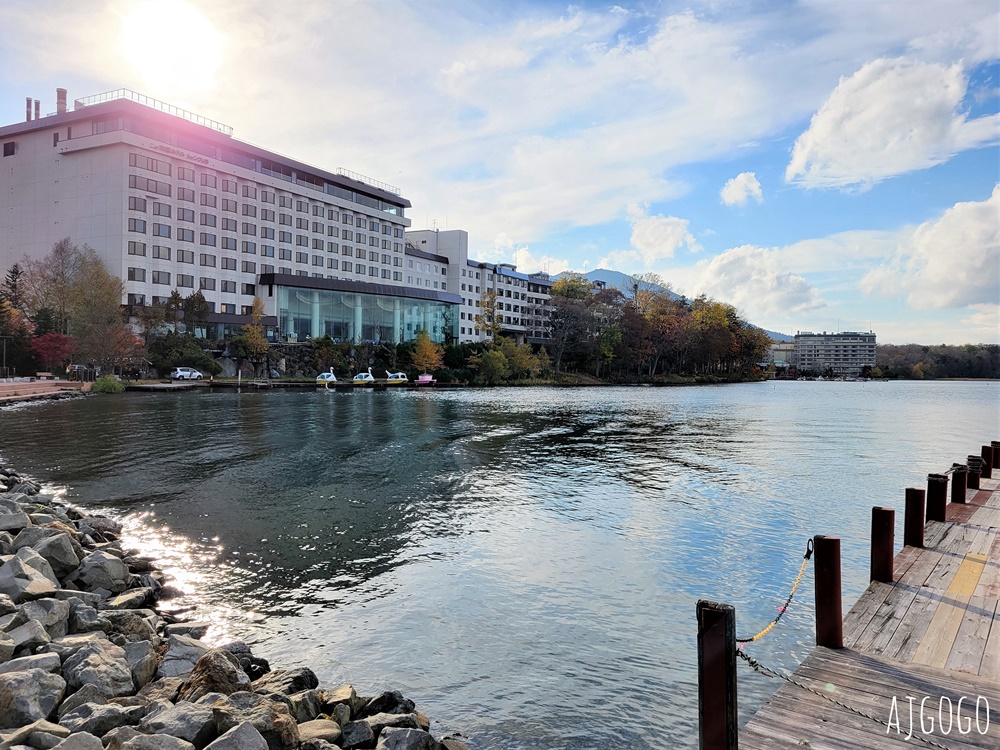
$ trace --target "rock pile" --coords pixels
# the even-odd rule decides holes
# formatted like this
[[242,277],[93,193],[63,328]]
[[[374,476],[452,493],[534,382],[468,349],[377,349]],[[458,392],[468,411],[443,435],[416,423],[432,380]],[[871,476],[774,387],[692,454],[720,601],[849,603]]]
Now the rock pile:
[[154,608],[166,582],[151,560],[121,546],[121,526],[113,519],[83,514],[40,492],[40,486],[8,468],[0,468],[0,741],[2,750],[321,750],[374,748],[388,750],[470,750],[464,740],[450,736],[437,741],[429,731],[429,722],[410,701],[394,690],[374,697],[359,696],[351,686],[323,690],[309,668],[275,669],[239,641],[214,648],[200,640],[209,627],[206,623],[182,622]]

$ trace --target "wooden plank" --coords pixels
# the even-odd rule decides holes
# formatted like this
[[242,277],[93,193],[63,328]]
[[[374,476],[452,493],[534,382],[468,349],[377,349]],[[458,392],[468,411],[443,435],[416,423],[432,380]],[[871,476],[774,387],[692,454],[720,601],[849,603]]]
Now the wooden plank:
[[970,598],[976,587],[985,565],[986,559],[981,555],[968,554],[964,558],[942,598],[912,658],[914,663],[938,667],[945,667],[964,617]]
[[997,607],[997,600],[983,597],[972,596],[969,600],[963,619],[956,634],[950,655],[944,665],[946,669],[978,675],[990,632],[993,625]]

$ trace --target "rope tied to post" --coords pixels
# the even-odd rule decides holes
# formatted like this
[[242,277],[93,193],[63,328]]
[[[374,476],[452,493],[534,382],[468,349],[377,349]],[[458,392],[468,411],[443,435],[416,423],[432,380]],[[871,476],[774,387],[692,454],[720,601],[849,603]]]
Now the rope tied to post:
[[768,626],[755,635],[749,638],[736,638],[736,644],[743,644],[757,641],[767,635],[778,623],[787,610],[800,584],[806,568],[813,552],[813,540],[810,538],[807,542],[806,549],[800,569],[789,594],[783,606],[779,608],[777,615]]

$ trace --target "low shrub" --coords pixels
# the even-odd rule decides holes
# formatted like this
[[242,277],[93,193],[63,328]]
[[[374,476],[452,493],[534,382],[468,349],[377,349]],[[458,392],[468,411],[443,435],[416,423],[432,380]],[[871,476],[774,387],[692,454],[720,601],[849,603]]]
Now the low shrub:
[[118,380],[111,376],[106,376],[98,377],[94,382],[91,389],[93,393],[110,394],[117,393],[121,393],[125,391],[125,386]]

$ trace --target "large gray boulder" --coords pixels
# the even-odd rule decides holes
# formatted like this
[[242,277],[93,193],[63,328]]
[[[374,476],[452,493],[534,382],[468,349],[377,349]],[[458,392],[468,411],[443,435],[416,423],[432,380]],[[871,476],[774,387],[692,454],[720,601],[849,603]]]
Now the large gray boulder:
[[153,611],[146,609],[123,608],[119,609],[102,609],[100,615],[111,623],[111,630],[127,637],[131,636],[143,640],[149,640],[155,637],[155,629],[151,622],[157,617]]
[[99,631],[70,635],[55,639],[50,643],[46,645],[42,651],[52,653],[57,653],[64,661],[71,655],[85,646],[97,641],[105,642],[108,640],[105,634]]
[[342,735],[340,739],[340,745],[347,750],[351,750],[355,748],[370,748],[375,740],[375,735],[370,725],[364,721],[353,721],[347,723],[342,726]]
[[250,721],[245,721],[230,729],[207,746],[204,750],[268,750],[268,744]]
[[297,724],[286,703],[271,697],[247,692],[237,692],[229,696],[233,708],[215,708],[215,721],[220,735],[244,722],[250,722],[265,740],[270,750],[291,750],[299,745],[299,736]]
[[122,750],[195,750],[195,745],[187,741],[180,738],[165,734],[144,735],[140,734],[122,744],[121,746]]
[[111,621],[100,615],[98,610],[78,599],[67,600],[70,606],[69,630],[74,634],[101,631],[106,633],[112,630]]
[[380,713],[399,714],[404,714],[411,713],[415,710],[415,706],[414,702],[406,698],[398,691],[386,691],[375,697],[370,700],[362,712],[362,716],[372,716]]
[[298,729],[301,742],[305,743],[314,740],[324,740],[332,744],[337,742],[341,735],[341,727],[337,722],[327,719],[317,719],[298,724]]
[[306,690],[289,696],[290,706],[292,712],[299,724],[313,720],[322,712],[319,698],[319,694],[317,690]]
[[0,531],[17,531],[31,525],[31,521],[27,513],[19,511],[4,514],[0,514]]
[[97,686],[88,684],[84,686],[63,701],[59,707],[58,712],[58,716],[60,719],[74,709],[86,703],[99,704],[104,704],[108,702],[108,696]]
[[376,737],[387,727],[421,729],[420,722],[418,715],[414,713],[406,714],[396,714],[380,713],[363,719],[371,728]]
[[68,631],[71,607],[68,602],[52,598],[44,598],[26,602],[19,608],[29,619],[37,621],[41,624],[52,639],[67,635]]
[[12,638],[6,633],[0,633],[0,662],[6,662],[12,657],[16,647]]
[[318,679],[311,669],[304,667],[292,669],[276,669],[261,677],[253,682],[254,691],[260,693],[283,693],[289,695],[318,687]]
[[92,734],[84,732],[72,734],[55,746],[61,750],[103,750],[103,745],[100,739]]
[[10,559],[0,567],[0,593],[6,594],[16,603],[52,596],[59,587],[58,581],[55,577],[48,563],[31,548],[22,548]]
[[49,673],[58,674],[61,672],[61,661],[57,654],[46,653],[44,654],[31,655],[11,660],[5,663],[0,664],[0,673],[7,673],[17,671],[22,671],[32,669],[40,669]]
[[191,673],[198,661],[209,649],[207,645],[195,639],[184,636],[169,636],[168,645],[158,672],[160,677],[186,677]]
[[435,740],[431,734],[420,729],[404,728],[386,728],[380,735],[376,750],[441,750],[441,744]]
[[42,624],[35,620],[29,620],[25,623],[15,628],[8,633],[14,644],[15,652],[25,650],[31,651],[50,642],[50,638]]
[[146,710],[142,707],[124,707],[114,704],[85,703],[60,716],[59,723],[63,726],[68,728],[73,732],[86,732],[100,736],[120,726],[137,724]]
[[36,669],[0,674],[0,729],[19,727],[40,719],[48,718],[62,699],[67,683],[61,676]]
[[98,550],[89,554],[82,559],[77,569],[68,579],[82,588],[89,591],[103,589],[115,593],[125,591],[129,577],[129,572],[126,565],[116,556],[105,551]]
[[184,701],[180,701],[171,707],[148,716],[139,723],[139,730],[152,734],[166,734],[188,741],[200,750],[217,737],[218,733],[213,713],[213,708]]
[[148,640],[125,643],[126,660],[132,673],[133,680],[137,688],[142,688],[154,678],[159,665],[159,658],[155,650]]
[[8,733],[3,733],[0,737],[5,746],[11,746],[23,744],[32,744],[31,737],[35,732],[44,733],[56,737],[56,745],[59,739],[64,738],[70,734],[69,730],[44,719],[40,719]]
[[131,670],[127,662],[125,649],[106,640],[94,640],[81,648],[63,661],[63,673],[71,689],[77,689],[88,683],[96,685],[110,696],[119,696],[130,695],[135,691]]
[[198,661],[182,687],[179,696],[180,700],[195,701],[208,693],[220,693],[226,696],[236,692],[247,692],[252,689],[250,679],[242,669],[236,657],[227,651],[214,649],[205,653]]
[[57,533],[40,540],[30,546],[49,563],[55,575],[61,578],[68,576],[78,568],[81,559],[77,551],[77,546],[67,533]]

